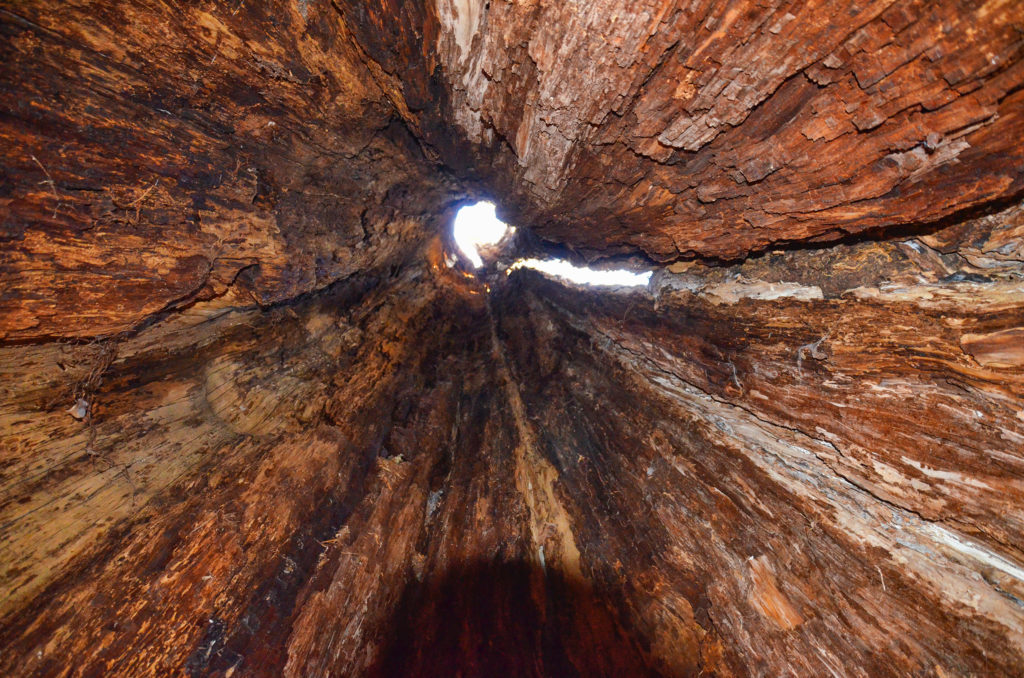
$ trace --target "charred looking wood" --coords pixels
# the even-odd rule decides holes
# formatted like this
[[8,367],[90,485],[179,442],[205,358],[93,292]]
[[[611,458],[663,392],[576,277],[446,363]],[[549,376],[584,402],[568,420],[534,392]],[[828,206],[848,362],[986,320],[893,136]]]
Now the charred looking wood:
[[[0,6],[0,675],[9,676],[1018,676],[1024,674],[1024,74],[1024,5],[1012,2],[754,3],[667,0],[491,3],[478,0],[175,3],[35,1]],[[450,229],[457,208],[490,199],[517,233],[484,251],[479,269],[461,257]],[[516,265],[532,258],[651,272],[648,286],[589,288]]]

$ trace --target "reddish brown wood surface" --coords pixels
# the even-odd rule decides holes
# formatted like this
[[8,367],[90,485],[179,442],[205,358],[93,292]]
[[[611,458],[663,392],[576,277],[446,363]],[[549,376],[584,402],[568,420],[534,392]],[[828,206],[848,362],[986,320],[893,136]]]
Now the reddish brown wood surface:
[[[1024,338],[1024,13],[1019,2],[584,2],[441,0],[434,2],[37,2],[0,2],[0,674],[14,676],[1020,676],[1024,670]],[[447,231],[457,205],[481,195],[496,195],[521,234],[501,259],[566,252],[656,269],[648,288],[590,290],[527,272],[456,265]]]

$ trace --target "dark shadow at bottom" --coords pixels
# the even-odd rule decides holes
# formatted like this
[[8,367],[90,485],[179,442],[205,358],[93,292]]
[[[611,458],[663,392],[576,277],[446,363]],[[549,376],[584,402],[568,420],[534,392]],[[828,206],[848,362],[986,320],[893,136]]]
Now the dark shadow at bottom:
[[370,675],[383,677],[400,676],[489,676],[656,676],[639,644],[614,617],[608,599],[584,581],[522,562],[479,564],[458,568],[435,580],[415,581],[405,588]]

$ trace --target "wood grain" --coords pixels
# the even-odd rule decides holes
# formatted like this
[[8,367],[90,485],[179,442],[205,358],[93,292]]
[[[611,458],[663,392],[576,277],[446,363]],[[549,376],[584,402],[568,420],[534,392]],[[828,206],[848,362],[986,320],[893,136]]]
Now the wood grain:
[[[0,2],[0,674],[7,676],[1019,676],[1024,674],[1024,238],[1024,16],[1021,3],[894,0],[555,2],[550,0],[83,2]],[[471,271],[447,233],[456,207],[490,195],[519,229],[496,263]],[[653,269],[647,288],[592,290],[505,266],[521,254]]]

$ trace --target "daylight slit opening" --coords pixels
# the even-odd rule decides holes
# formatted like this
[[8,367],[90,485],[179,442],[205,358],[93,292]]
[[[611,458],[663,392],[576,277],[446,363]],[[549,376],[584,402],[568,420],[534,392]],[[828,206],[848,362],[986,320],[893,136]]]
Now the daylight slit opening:
[[[516,230],[497,218],[495,205],[487,200],[462,206],[458,211],[454,220],[453,237],[458,250],[476,270],[484,265],[482,253],[487,254],[487,248],[497,245]],[[622,269],[595,269],[576,265],[567,260],[554,258],[546,259],[522,258],[517,260],[506,269],[506,275],[519,268],[529,268],[560,280],[590,286],[631,287],[648,285],[653,271],[637,271]]]
[[652,275],[652,271],[639,272],[625,269],[594,269],[582,266],[577,266],[564,259],[543,259],[530,258],[517,260],[506,271],[507,275],[518,268],[529,268],[550,276],[575,283],[592,286],[607,286],[622,287],[647,286]]

